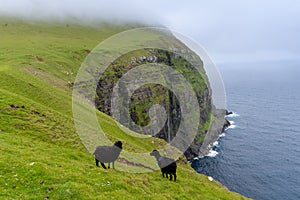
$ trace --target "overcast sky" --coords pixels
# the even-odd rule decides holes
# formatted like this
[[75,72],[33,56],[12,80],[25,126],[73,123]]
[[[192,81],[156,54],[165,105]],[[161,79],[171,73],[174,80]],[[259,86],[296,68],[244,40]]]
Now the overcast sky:
[[184,1],[172,0],[106,0],[0,0],[0,15],[18,16],[24,18],[47,19],[63,20],[71,18],[84,19],[84,21],[111,21],[120,23],[127,22],[140,22],[152,25],[158,24],[163,25],[180,32],[192,38],[205,48],[213,61],[217,63],[262,61],[275,60],[300,60],[300,1],[296,0],[188,0]]

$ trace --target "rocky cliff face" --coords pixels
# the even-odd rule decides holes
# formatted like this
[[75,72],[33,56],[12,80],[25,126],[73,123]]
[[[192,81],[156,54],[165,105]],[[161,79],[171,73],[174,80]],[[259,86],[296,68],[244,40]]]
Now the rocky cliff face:
[[[189,148],[184,154],[189,160],[199,155],[200,148],[203,143],[209,128],[209,124],[214,118],[211,111],[211,94],[209,86],[207,82],[207,78],[204,72],[200,74],[185,58],[174,53],[163,50],[151,49],[144,49],[142,50],[134,51],[120,57],[111,64],[102,76],[98,84],[97,90],[96,105],[99,110],[109,115],[112,115],[111,104],[113,89],[119,80],[130,70],[142,64],[156,63],[166,65],[171,67],[182,74],[192,86],[196,94],[198,103],[200,108],[200,121],[197,134],[193,142]],[[181,119],[181,111],[179,101],[171,90],[159,84],[150,84],[143,85],[143,86],[134,91],[134,92],[130,99],[130,103],[126,112],[129,112],[132,121],[124,120],[120,123],[139,133],[143,134],[142,130],[130,123],[134,123],[141,127],[147,126],[150,123],[149,110],[153,105],[159,105],[164,108],[169,119],[165,121],[163,128],[157,133],[152,134],[167,141],[172,140],[176,135]],[[157,74],[149,74],[149,76],[157,76]]]

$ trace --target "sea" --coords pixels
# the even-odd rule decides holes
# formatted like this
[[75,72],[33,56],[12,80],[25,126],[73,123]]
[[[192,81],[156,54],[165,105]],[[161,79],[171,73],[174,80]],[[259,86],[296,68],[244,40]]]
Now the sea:
[[219,181],[229,189],[239,193],[255,200],[300,200],[300,61],[276,61],[272,62],[257,62],[226,64],[220,64],[218,67],[222,76],[226,90],[228,110],[234,113],[226,117],[232,124],[221,136],[219,140],[215,143],[213,148],[209,155],[193,161],[191,166],[198,172],[210,176]]

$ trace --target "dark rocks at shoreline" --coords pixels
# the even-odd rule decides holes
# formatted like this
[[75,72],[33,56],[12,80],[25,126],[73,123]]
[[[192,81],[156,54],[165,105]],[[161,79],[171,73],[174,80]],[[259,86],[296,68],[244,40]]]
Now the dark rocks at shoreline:
[[232,124],[226,119],[225,118],[225,123],[224,123],[222,132],[223,132]]
[[233,112],[226,110],[226,115],[230,115],[234,113]]

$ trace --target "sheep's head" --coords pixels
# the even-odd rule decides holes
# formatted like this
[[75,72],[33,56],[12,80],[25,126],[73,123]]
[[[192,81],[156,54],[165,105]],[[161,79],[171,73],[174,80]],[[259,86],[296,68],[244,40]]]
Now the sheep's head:
[[157,150],[153,150],[150,154],[150,156],[153,156],[158,159],[158,158],[162,156],[160,154]]
[[120,141],[118,141],[114,143],[114,147],[115,146],[119,148],[122,149],[122,142]]

